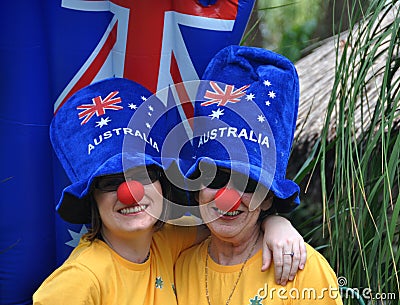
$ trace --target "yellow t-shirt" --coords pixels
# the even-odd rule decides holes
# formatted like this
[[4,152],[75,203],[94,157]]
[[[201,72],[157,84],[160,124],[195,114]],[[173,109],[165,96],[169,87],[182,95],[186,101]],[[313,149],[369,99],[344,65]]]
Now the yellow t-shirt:
[[[262,260],[262,250],[258,251],[255,255],[248,260],[230,300],[229,305],[296,304],[342,304],[337,284],[337,278],[327,261],[323,256],[307,244],[307,260],[304,270],[298,272],[294,280],[290,282],[285,286],[277,285],[274,278],[274,268],[273,264],[266,272],[261,272]],[[206,294],[206,287],[205,260],[210,239],[209,239],[183,252],[176,263],[175,268],[175,280],[177,292],[178,305],[194,304],[201,305],[208,305]],[[207,285],[210,298],[210,304],[215,305],[225,304],[238,278],[242,264],[229,266],[218,265],[208,256],[208,268]]]
[[166,224],[162,229],[154,234],[150,250],[150,257],[144,264],[133,263],[121,257],[104,242],[97,240],[91,243],[81,240],[79,244],[72,252],[67,260],[45,280],[33,296],[33,304],[38,305],[71,304],[75,305],[86,304],[90,305],[103,304],[110,305],[141,304],[176,304],[176,300],[174,284],[173,267],[181,251],[193,245],[196,235],[196,227],[179,227]]

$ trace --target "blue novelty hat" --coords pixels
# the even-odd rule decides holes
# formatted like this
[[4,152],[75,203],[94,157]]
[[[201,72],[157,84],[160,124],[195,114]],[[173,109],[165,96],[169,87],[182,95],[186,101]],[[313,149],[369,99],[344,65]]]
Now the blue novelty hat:
[[192,176],[198,169],[201,162],[213,163],[217,166],[224,167],[245,175],[258,182],[273,192],[275,196],[274,203],[279,212],[289,212],[299,204],[299,186],[294,182],[285,178],[290,153],[296,126],[299,98],[299,84],[297,72],[293,63],[283,56],[261,48],[238,46],[229,46],[218,52],[208,65],[202,79],[202,84],[199,89],[198,99],[195,103],[194,138],[194,146],[196,158],[196,162],[187,173],[188,177]]
[[90,223],[90,203],[87,196],[94,178],[99,176],[120,173],[137,166],[156,165],[164,169],[169,167],[172,161],[161,157],[162,145],[170,126],[172,127],[176,118],[170,119],[167,114],[172,112],[165,111],[165,105],[148,90],[139,84],[125,78],[109,78],[92,84],[78,91],[67,100],[60,108],[52,120],[50,128],[50,137],[55,152],[72,184],[64,189],[57,207],[57,211],[64,220],[73,223]]

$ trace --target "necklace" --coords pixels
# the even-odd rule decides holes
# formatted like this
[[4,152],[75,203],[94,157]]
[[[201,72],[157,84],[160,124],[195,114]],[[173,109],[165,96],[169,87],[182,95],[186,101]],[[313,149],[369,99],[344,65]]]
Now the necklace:
[[[248,254],[240,269],[239,274],[235,282],[232,290],[225,304],[226,305],[228,305],[234,292],[239,281],[245,266],[251,255],[256,245],[260,235],[260,233],[259,233],[254,244],[253,245]],[[208,243],[208,248],[205,263],[205,286],[207,301],[209,305],[211,305],[208,286],[208,264],[209,250],[211,242],[211,240],[209,244]]]

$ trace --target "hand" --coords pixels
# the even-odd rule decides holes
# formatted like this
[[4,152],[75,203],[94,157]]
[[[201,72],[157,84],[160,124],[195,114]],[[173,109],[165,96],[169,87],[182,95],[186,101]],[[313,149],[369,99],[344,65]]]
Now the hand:
[[275,269],[275,279],[277,284],[286,285],[287,281],[292,281],[297,273],[298,269],[302,270],[304,268],[307,256],[305,243],[303,238],[287,219],[283,217],[275,215],[270,215],[263,220],[262,228],[264,232],[263,245],[263,263],[261,271],[266,271],[269,267],[273,258]]

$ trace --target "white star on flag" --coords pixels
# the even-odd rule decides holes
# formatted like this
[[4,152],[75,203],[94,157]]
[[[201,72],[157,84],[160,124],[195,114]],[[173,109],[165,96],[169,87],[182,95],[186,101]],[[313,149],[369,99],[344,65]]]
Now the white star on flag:
[[268,80],[264,80],[263,83],[264,85],[269,87],[271,84],[272,83]]
[[263,122],[267,119],[262,115],[258,115],[257,120],[262,123]]
[[151,127],[152,126],[148,123],[146,123],[145,125],[149,130]]
[[88,230],[85,225],[83,225],[79,233],[73,231],[68,229],[68,231],[72,238],[73,239],[69,241],[65,243],[65,244],[74,248],[78,245],[79,242],[82,235],[88,232]]
[[131,109],[136,110],[137,109],[137,105],[135,104],[131,103],[127,106]]
[[224,111],[222,108],[222,111],[219,107],[217,110],[217,111],[212,110],[212,114],[209,115],[212,119],[217,118],[218,120],[220,116],[225,114],[222,112]]
[[148,100],[147,99],[146,97],[142,96],[141,95],[141,99],[144,101]]
[[265,104],[266,106],[270,106],[271,105],[270,101],[266,101]]
[[268,96],[273,99],[274,97],[275,99],[276,95],[274,91],[269,91]]
[[97,123],[95,127],[99,127],[102,128],[104,126],[108,125],[109,121],[110,123],[111,121],[108,116],[107,118],[103,119],[105,118],[101,118],[100,121],[96,122]]
[[246,100],[249,101],[253,101],[253,100],[255,97],[256,96],[252,93],[251,93],[247,95],[246,96]]

